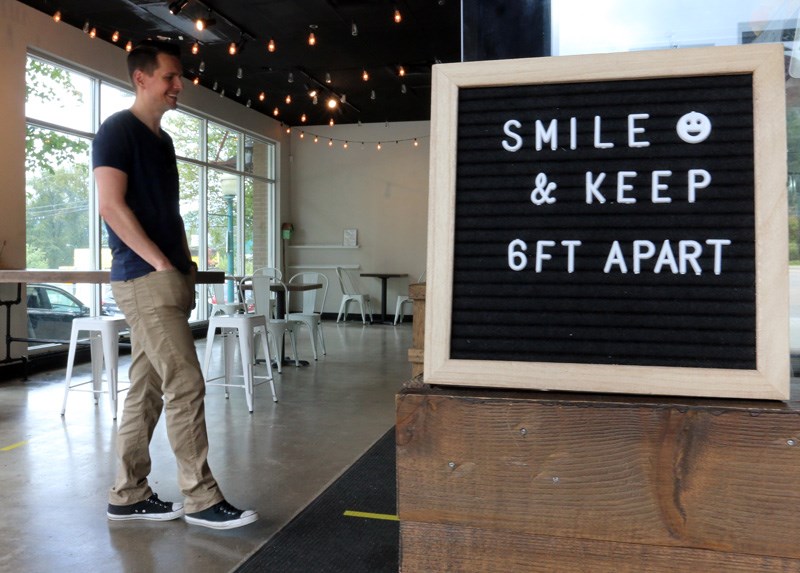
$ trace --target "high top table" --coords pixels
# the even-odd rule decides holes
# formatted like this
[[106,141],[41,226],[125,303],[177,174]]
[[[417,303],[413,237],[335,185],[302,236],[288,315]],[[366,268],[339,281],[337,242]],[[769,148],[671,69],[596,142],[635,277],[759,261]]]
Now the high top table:
[[408,273],[361,273],[360,277],[371,277],[381,279],[381,324],[393,324],[393,321],[386,321],[386,312],[387,282],[389,278],[397,278],[408,277]]
[[[40,342],[40,339],[17,337],[11,336],[11,307],[22,303],[22,285],[28,283],[77,283],[104,284],[110,282],[110,271],[106,270],[97,271],[75,270],[24,269],[1,269],[0,274],[0,283],[9,283],[17,285],[16,299],[0,300],[0,305],[6,307],[6,334],[5,338],[6,352],[5,357],[0,361],[0,365],[16,362],[27,364],[27,356],[11,358],[11,344],[15,342]],[[197,271],[197,284],[211,284],[224,282],[224,273],[215,271]]]

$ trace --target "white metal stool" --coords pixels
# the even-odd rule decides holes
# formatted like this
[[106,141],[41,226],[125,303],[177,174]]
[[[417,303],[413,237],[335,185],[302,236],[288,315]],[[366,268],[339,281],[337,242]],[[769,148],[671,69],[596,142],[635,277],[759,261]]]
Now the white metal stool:
[[[270,355],[267,338],[268,334],[266,318],[262,315],[248,314],[238,314],[236,315],[218,315],[209,318],[209,322],[206,341],[206,348],[203,365],[203,372],[207,385],[215,385],[229,387],[239,387],[244,389],[248,410],[253,413],[253,392],[254,386],[269,381],[274,402],[278,401],[275,389]],[[209,378],[209,371],[216,329],[220,329],[223,335],[224,374],[213,378]],[[260,334],[262,348],[266,362],[267,376],[254,375],[254,338],[256,333]],[[234,332],[238,335],[242,367],[242,375],[233,375],[235,346]],[[230,383],[232,377],[243,377],[243,384]],[[255,383],[255,379],[261,379],[261,382]],[[217,380],[224,380],[224,382],[213,382]],[[226,398],[228,393],[226,388]]]
[[[93,392],[96,405],[99,393],[108,392],[113,419],[117,419],[117,395],[129,388],[119,388],[118,371],[119,341],[120,332],[129,327],[123,317],[99,316],[75,318],[72,322],[71,333],[65,380],[65,389],[61,415],[65,415],[67,400],[70,391],[76,391]],[[92,380],[71,384],[75,355],[80,331],[88,331],[91,354]],[[105,365],[107,390],[102,389],[103,375],[103,365]],[[78,388],[88,384],[92,384],[92,390],[82,390]]]

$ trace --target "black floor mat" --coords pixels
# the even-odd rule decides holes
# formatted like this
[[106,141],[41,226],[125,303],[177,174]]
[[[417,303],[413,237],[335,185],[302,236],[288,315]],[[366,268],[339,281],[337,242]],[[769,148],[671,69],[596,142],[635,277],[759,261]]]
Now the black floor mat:
[[[395,431],[393,427],[319,496],[235,571],[239,573],[259,572],[284,573],[389,573],[398,571],[399,555],[399,524],[396,520],[396,467]],[[360,512],[367,516],[348,516],[344,512]]]

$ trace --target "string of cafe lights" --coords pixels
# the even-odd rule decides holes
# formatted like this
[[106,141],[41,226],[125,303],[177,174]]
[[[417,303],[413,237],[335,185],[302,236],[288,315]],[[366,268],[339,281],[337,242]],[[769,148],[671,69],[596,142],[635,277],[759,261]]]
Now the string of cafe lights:
[[344,149],[348,149],[354,145],[361,145],[362,148],[368,144],[375,147],[376,151],[381,151],[385,145],[390,145],[393,141],[396,146],[402,143],[410,143],[415,148],[419,147],[420,140],[429,139],[428,135],[404,138],[375,139],[371,140],[347,139],[322,135],[303,129],[295,128],[282,124],[288,134],[296,133],[299,139],[303,140],[307,140],[315,144],[322,142],[331,148],[335,147],[339,145]]
[[[205,8],[206,17],[198,17],[195,21],[195,28],[200,32],[217,24],[217,19],[222,20],[231,27],[239,31],[239,41],[230,43],[227,47],[228,55],[235,56],[242,51],[246,42],[257,40],[251,34],[244,32],[242,28],[215,10],[203,4],[202,0],[175,0],[168,3],[168,10],[173,15],[177,15],[191,2]],[[353,106],[348,104],[346,94],[339,94],[331,88],[331,73],[327,72],[323,83],[313,78],[307,78],[313,84],[319,85],[319,89],[312,87],[309,92],[315,105],[320,99],[324,99],[324,106],[332,112],[343,106],[348,106],[357,111]],[[81,28],[92,39],[99,37],[109,39],[112,43],[123,47],[129,53],[135,44],[133,38],[134,34],[123,32],[130,38],[124,39],[120,30],[100,30],[87,19]],[[201,76],[208,78],[209,87],[222,97],[226,96],[226,88],[217,81],[208,77],[205,61],[201,59],[192,74],[190,81],[195,85],[201,84]],[[266,113],[271,105],[264,103],[267,98],[265,90],[260,91],[257,95],[249,97],[243,95],[241,86],[227,93],[234,93],[246,107],[251,108],[254,101],[264,104],[263,108]],[[198,38],[189,38],[189,52],[196,57],[200,54],[203,44]],[[307,40],[309,47],[317,44],[317,26],[311,23]],[[373,143],[380,149],[384,141],[368,141],[358,142],[326,138],[332,141],[342,142],[345,148],[354,143]],[[398,7],[394,6],[390,16],[397,25],[403,21],[403,16]],[[265,44],[266,52],[275,53],[278,48],[274,38],[270,37]],[[274,105],[271,115],[277,119],[282,115],[280,105]],[[369,74],[366,65],[360,69],[363,82],[369,81]],[[61,10],[57,9],[52,16],[54,22],[61,22],[63,15]],[[359,34],[357,25],[354,20],[350,25],[351,35],[355,37]],[[396,74],[402,79],[405,75],[405,68],[401,65],[396,65]],[[287,106],[291,104],[291,94],[277,101],[284,101]],[[238,80],[243,78],[243,69],[238,66],[236,75]],[[417,147],[419,138],[410,138],[402,141],[412,141]],[[293,84],[293,71],[288,73],[288,82]],[[407,93],[406,85],[402,82],[400,89],[403,94]],[[374,101],[377,97],[375,90],[371,90],[370,97]],[[305,114],[301,114],[300,122],[305,123]],[[329,124],[333,127],[335,120],[331,116]],[[183,35],[178,35],[179,41],[185,42]],[[162,40],[172,40],[172,38],[158,37]],[[319,97],[323,92],[327,94],[324,98]],[[322,136],[311,134],[317,139]]]

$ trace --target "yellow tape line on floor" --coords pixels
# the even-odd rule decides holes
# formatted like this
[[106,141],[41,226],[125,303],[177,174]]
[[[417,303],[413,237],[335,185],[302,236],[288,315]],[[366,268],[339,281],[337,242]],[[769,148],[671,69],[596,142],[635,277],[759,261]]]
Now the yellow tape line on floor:
[[29,442],[25,441],[22,441],[11,445],[0,448],[0,451],[9,451],[25,445]]
[[343,515],[349,517],[359,517],[363,518],[384,520],[395,521],[399,521],[398,515],[363,512],[356,511],[346,510]]

